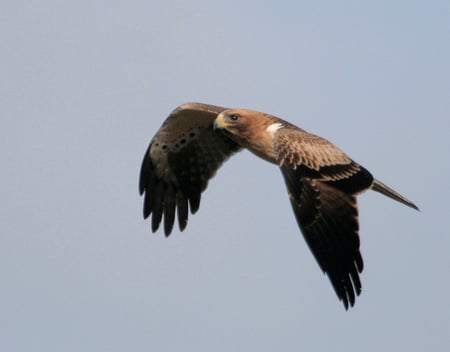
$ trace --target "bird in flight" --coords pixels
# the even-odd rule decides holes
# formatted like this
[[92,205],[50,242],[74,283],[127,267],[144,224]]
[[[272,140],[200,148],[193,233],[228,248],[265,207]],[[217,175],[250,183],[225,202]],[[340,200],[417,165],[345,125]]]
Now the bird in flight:
[[360,251],[358,213],[356,195],[368,189],[372,189],[417,210],[416,205],[373,177],[371,173],[326,139],[310,133],[280,118],[268,114],[245,109],[232,109],[199,103],[186,103],[176,108],[164,122],[151,141],[142,161],[139,185],[140,194],[144,196],[143,214],[145,219],[151,215],[152,232],[157,231],[163,219],[165,236],[170,236],[177,215],[180,232],[184,230],[187,224],[189,211],[193,214],[199,209],[202,192],[206,189],[209,181],[224,162],[236,152],[246,149],[263,159],[279,166],[285,182],[293,211],[300,230],[323,272],[327,274],[338,297],[347,309],[355,304],[355,297],[361,293],[361,283],[359,275],[363,269],[363,261]]

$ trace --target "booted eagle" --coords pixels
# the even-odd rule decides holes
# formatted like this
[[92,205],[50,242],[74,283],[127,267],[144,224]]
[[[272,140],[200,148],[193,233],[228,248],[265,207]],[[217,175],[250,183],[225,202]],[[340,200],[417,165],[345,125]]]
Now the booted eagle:
[[170,114],[152,140],[145,154],[141,168],[139,190],[144,197],[143,216],[147,218],[152,215],[151,224],[153,232],[157,231],[163,218],[165,235],[169,236],[172,231],[176,212],[180,231],[184,230],[187,224],[189,209],[192,215],[199,209],[201,194],[224,161],[237,152],[244,148],[265,160],[279,166],[285,182],[294,214],[305,239],[323,272],[327,274],[338,297],[346,308],[354,305],[356,295],[360,295],[362,285],[359,276],[363,269],[363,261],[360,250],[358,215],[356,195],[368,189],[372,189],[417,210],[417,206],[373,177],[370,172],[353,160],[334,145],[325,139],[307,132],[286,121],[271,115],[246,109],[231,109],[198,103],[187,103],[178,107]]

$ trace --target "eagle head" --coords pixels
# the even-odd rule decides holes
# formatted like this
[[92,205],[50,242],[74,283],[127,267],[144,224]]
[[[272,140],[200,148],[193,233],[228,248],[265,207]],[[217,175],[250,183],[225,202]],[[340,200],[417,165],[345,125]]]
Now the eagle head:
[[225,130],[231,132],[234,130],[241,129],[243,124],[241,118],[242,114],[241,114],[236,110],[225,110],[218,115],[215,120],[213,126],[214,130]]
[[[214,130],[219,130],[241,146],[248,149],[252,152],[266,160],[271,162],[275,162],[275,157],[272,142],[274,129],[269,128],[279,121],[279,119],[267,114],[245,109],[232,109],[221,112],[216,118],[213,125]],[[281,127],[282,126],[279,122],[277,126]]]

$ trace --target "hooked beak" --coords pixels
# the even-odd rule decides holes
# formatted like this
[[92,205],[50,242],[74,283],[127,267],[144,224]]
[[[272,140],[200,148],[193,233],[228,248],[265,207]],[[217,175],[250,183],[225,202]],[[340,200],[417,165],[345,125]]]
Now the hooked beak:
[[225,121],[223,117],[222,113],[220,113],[215,120],[213,125],[213,129],[215,130],[219,129],[223,129],[230,125],[229,124],[225,122]]

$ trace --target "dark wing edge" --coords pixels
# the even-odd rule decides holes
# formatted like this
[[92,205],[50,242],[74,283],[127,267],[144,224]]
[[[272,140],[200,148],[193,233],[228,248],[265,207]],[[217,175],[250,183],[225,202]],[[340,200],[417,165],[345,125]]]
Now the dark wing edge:
[[[151,224],[153,233],[157,231],[163,218],[165,235],[169,236],[172,231],[175,219],[176,212],[180,231],[184,230],[187,224],[189,211],[193,214],[198,210],[200,205],[201,193],[207,188],[208,182],[215,174],[219,167],[234,153],[240,150],[239,146],[218,131],[214,131],[212,127],[215,117],[226,108],[198,103],[188,103],[180,106],[171,113],[153,139],[144,156],[141,167],[139,183],[139,193],[144,196],[143,215],[145,219],[151,215]],[[183,146],[178,149],[159,150],[158,153],[152,153],[156,139],[159,144],[167,138],[171,138],[170,131],[175,130],[178,134],[184,132],[184,123],[190,128],[195,127],[195,137],[183,142]]]
[[356,296],[361,293],[362,287],[359,275],[363,269],[363,260],[359,249],[360,245],[358,232],[359,228],[356,196],[349,194],[320,181],[304,177],[300,179],[297,172],[288,166],[282,166],[281,170],[287,187],[291,204],[296,220],[309,247],[323,272],[327,274],[338,297],[344,304],[345,309],[354,305]]

